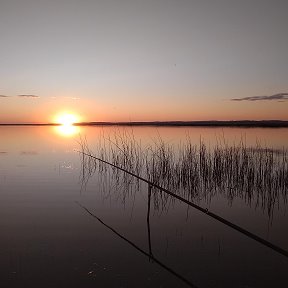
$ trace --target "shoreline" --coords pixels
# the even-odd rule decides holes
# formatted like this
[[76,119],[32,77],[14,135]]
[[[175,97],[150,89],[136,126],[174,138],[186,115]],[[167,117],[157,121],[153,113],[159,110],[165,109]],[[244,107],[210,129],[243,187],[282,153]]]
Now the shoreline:
[[[288,121],[276,120],[262,120],[258,121],[248,120],[242,120],[238,121],[148,121],[118,122],[88,122],[74,123],[73,126],[141,126],[176,127],[231,127],[262,128],[288,128]],[[61,126],[61,124],[53,123],[0,123],[0,126]]]

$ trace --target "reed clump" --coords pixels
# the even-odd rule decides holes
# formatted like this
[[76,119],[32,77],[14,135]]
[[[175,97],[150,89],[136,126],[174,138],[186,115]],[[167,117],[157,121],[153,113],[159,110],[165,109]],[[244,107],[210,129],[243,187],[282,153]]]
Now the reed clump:
[[[246,145],[244,141],[240,141],[237,145],[218,144],[210,148],[201,138],[198,145],[193,144],[189,137],[182,143],[177,146],[165,143],[160,137],[152,143],[143,147],[141,141],[137,141],[133,134],[124,130],[108,137],[102,136],[95,152],[91,152],[84,138],[80,142],[82,152],[95,156],[142,177],[162,187],[172,191],[190,200],[210,200],[217,195],[224,196],[231,204],[234,198],[240,198],[250,205],[254,203],[255,207],[259,207],[271,217],[273,212],[273,208],[283,200],[287,203],[288,181],[288,154],[286,149],[277,150],[257,144],[252,147]],[[88,178],[98,169],[101,173],[110,168],[104,163],[83,156],[82,160],[83,170],[83,180]],[[131,176],[125,175],[117,168],[112,168],[113,177],[127,181],[131,181]],[[165,200],[166,196],[159,192],[157,195]]]

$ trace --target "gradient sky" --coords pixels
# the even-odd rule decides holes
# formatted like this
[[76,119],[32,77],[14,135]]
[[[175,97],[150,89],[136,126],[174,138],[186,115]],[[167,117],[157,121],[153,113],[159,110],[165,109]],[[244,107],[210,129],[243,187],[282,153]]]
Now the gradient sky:
[[0,123],[14,122],[52,122],[55,115],[67,111],[79,114],[82,121],[203,120],[276,119],[288,120],[288,33],[287,0],[200,0],[196,1],[190,0],[0,0]]

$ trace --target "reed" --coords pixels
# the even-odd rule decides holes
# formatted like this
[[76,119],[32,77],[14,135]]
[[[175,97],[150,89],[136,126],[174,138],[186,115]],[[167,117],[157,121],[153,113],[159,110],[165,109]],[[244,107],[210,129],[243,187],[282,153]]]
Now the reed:
[[[269,147],[263,147],[258,143],[251,147],[241,140],[238,144],[228,145],[225,140],[210,148],[201,138],[198,145],[193,144],[190,138],[176,146],[165,143],[160,136],[151,144],[142,147],[141,141],[137,141],[132,132],[118,130],[113,136],[101,137],[94,153],[90,150],[85,138],[81,138],[79,143],[82,151],[95,156],[142,177],[160,186],[176,193],[189,200],[198,201],[203,200],[210,201],[213,197],[220,195],[225,198],[231,203],[236,198],[240,198],[250,205],[254,204],[256,208],[260,207],[271,219],[274,208],[283,199],[287,203],[288,181],[288,154],[286,149],[276,150]],[[89,157],[82,156],[82,183],[86,183],[96,170],[104,174],[110,167]],[[113,168],[111,176],[119,182],[120,180],[129,185],[133,181],[129,175],[124,175],[119,169]],[[161,193],[153,194],[155,207],[165,206],[169,200],[169,195]]]

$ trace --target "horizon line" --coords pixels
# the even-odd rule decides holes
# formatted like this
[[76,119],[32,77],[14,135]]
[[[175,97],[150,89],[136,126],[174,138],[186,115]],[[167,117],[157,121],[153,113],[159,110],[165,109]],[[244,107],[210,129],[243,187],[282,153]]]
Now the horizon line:
[[[207,126],[222,127],[226,126],[235,127],[288,127],[288,120],[279,120],[276,119],[272,120],[198,120],[184,121],[180,120],[170,121],[172,120],[164,121],[100,121],[80,122],[74,123],[71,125],[78,126],[189,126],[193,127],[200,126]],[[57,123],[31,123],[0,123],[0,126],[60,126],[63,124]]]

